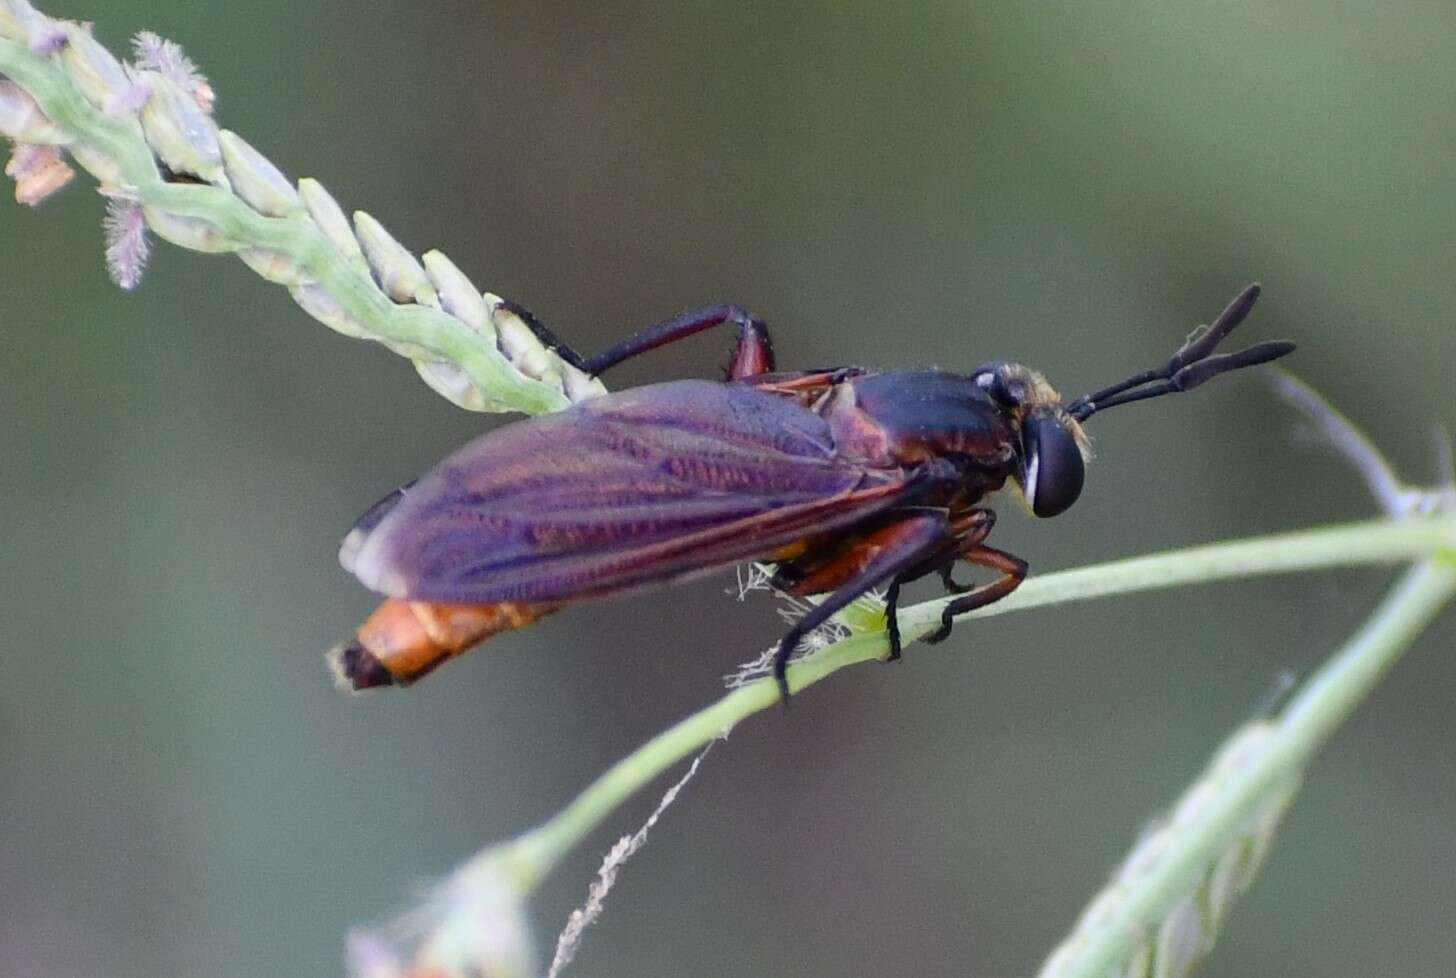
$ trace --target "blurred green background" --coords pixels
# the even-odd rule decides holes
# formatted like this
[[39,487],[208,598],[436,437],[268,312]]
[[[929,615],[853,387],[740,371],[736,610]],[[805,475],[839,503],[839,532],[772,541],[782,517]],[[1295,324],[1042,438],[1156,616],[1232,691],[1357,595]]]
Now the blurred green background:
[[[676,4],[71,1],[46,12],[92,20],[113,50],[142,27],[177,38],[214,80],[220,117],[294,175],[313,175],[417,249],[440,246],[483,287],[522,300],[586,352],[687,306],[732,299],[776,326],[781,364],[974,365],[991,357],[1024,359],[1072,394],[1152,364],[1252,278],[1267,286],[1249,332],[1301,343],[1290,365],[1358,420],[1412,477],[1429,476],[1433,425],[1453,426],[1456,10],[1449,4],[1170,3]],[[732,601],[731,575],[671,592],[569,610],[405,691],[352,699],[334,692],[319,660],[374,604],[335,563],[336,543],[361,509],[499,418],[467,415],[430,393],[401,359],[326,331],[233,260],[159,248],[140,291],[121,294],[103,272],[99,201],[84,181],[37,211],[0,203],[6,355],[0,363],[0,595],[0,973],[8,977],[337,975],[346,928],[386,917],[475,848],[536,824],[640,740],[717,695],[719,677],[781,633],[773,600]],[[733,733],[627,869],[573,974],[1012,975],[1031,973],[1139,831],[1264,697],[1280,670],[1312,668],[1364,618],[1391,574],[1369,570],[1219,586],[995,618],[889,668],[859,667]],[[1456,957],[1455,617],[1446,615],[1316,762],[1261,881],[1242,903],[1205,974],[1450,974]],[[1099,420],[1098,462],[1074,511],[1038,526],[1008,507],[996,539],[1043,571],[1162,548],[1370,515],[1373,506],[1347,468],[1298,440],[1296,419],[1253,378]],[[651,810],[656,788],[593,839],[540,892],[531,909],[543,950],[583,893],[603,851]],[[726,337],[640,359],[609,377],[615,386],[717,371]]]

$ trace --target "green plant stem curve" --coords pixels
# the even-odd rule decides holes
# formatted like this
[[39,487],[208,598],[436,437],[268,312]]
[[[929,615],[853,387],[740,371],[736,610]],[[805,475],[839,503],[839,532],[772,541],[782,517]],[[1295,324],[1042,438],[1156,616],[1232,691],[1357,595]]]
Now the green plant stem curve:
[[1137,948],[1240,835],[1248,830],[1249,818],[1272,796],[1296,781],[1311,759],[1431,621],[1456,595],[1456,551],[1448,550],[1407,570],[1356,634],[1314,673],[1277,716],[1263,749],[1253,754],[1245,765],[1221,782],[1218,790],[1193,817],[1186,819],[1159,859],[1117,900],[1107,902],[1091,921],[1084,919],[1065,944],[1051,954],[1040,978],[1096,978],[1119,973]]
[[[1030,578],[1011,597],[965,617],[982,617],[1055,604],[1198,583],[1358,565],[1406,563],[1439,554],[1456,555],[1456,515],[1395,520],[1377,520],[1170,551]],[[650,740],[610,768],[553,818],[511,841],[483,851],[471,865],[490,864],[511,874],[524,893],[535,887],[567,854],[629,797],[695,751],[722,736],[747,717],[776,705],[779,698],[772,682],[763,679],[734,690]],[[882,658],[887,652],[886,634],[881,629],[855,633],[790,666],[789,687],[796,692],[851,664]],[[1346,699],[1326,701],[1307,721],[1293,726],[1306,756],[1370,688],[1343,682],[1336,687]],[[946,598],[901,609],[901,630],[907,640],[922,636],[938,623]],[[1456,568],[1445,562],[1423,564],[1418,595],[1433,591],[1444,575],[1456,576]],[[1326,674],[1322,670],[1295,702],[1306,702]],[[1381,611],[1369,627],[1387,628],[1393,613]],[[1397,591],[1397,596],[1411,590],[1409,583]]]

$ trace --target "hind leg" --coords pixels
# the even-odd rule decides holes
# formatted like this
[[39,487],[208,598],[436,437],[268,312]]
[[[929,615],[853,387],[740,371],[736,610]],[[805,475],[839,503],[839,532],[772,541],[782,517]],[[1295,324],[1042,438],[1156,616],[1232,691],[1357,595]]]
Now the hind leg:
[[504,300],[504,307],[519,317],[545,345],[554,349],[563,360],[594,377],[615,365],[648,351],[720,325],[733,324],[739,333],[726,377],[731,380],[772,372],[776,368],[773,348],[766,324],[737,305],[719,304],[689,311],[641,330],[610,348],[592,357],[584,357],[559,339],[554,332],[526,308],[510,300]]

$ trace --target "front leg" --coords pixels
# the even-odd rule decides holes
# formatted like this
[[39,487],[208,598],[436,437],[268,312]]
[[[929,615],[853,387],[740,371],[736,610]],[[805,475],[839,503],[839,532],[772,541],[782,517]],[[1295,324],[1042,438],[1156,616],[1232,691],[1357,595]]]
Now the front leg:
[[974,585],[960,583],[954,579],[953,572],[955,560],[950,560],[941,566],[938,572],[944,589],[948,594],[963,594],[973,589]]
[[983,542],[994,527],[996,520],[996,513],[989,509],[974,509],[953,522],[952,529],[957,539],[955,549],[937,569],[944,588],[948,593],[963,594],[972,590],[974,585],[963,585],[954,580],[953,573],[954,564],[963,552]]
[[519,317],[545,345],[555,350],[566,362],[592,376],[596,376],[615,365],[640,354],[719,325],[732,324],[737,328],[738,335],[726,379],[733,380],[772,372],[775,368],[773,348],[766,324],[737,305],[719,304],[689,311],[641,330],[612,347],[587,359],[559,339],[555,333],[526,308],[511,300],[503,300],[504,307]]
[[962,596],[948,603],[942,612],[939,629],[923,638],[927,644],[935,644],[949,636],[953,627],[953,619],[957,616],[990,604],[1008,595],[1020,585],[1027,575],[1028,565],[1021,559],[999,550],[977,544],[969,547],[960,554],[960,558],[968,562],[1000,571],[1003,576],[997,580],[973,589]]

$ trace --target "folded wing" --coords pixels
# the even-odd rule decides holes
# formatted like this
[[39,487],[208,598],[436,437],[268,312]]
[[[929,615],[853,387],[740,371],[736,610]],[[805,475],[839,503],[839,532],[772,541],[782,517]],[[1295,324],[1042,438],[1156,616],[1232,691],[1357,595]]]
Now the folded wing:
[[395,598],[455,603],[543,602],[600,596],[670,581],[763,555],[808,535],[842,528],[903,500],[917,484],[901,470],[874,470],[838,457],[825,422],[795,402],[742,385],[682,381],[633,389],[585,402],[563,412],[512,423],[474,440],[416,483],[371,509],[345,542],[340,559],[367,587]]

